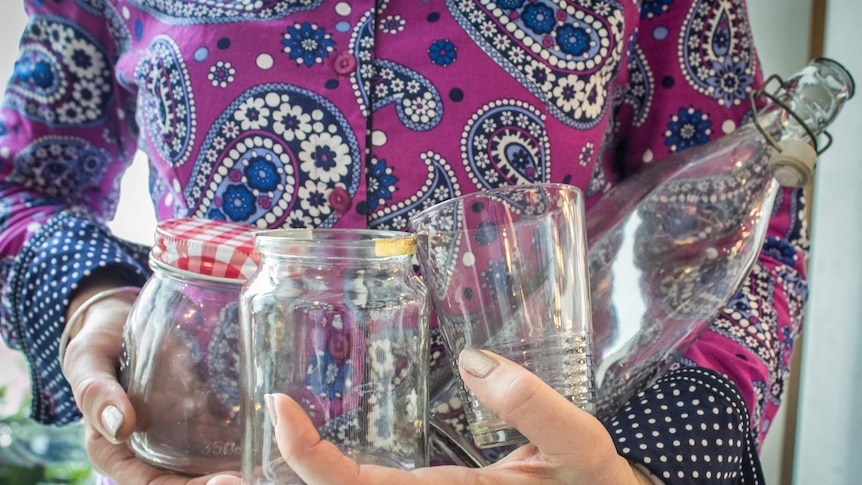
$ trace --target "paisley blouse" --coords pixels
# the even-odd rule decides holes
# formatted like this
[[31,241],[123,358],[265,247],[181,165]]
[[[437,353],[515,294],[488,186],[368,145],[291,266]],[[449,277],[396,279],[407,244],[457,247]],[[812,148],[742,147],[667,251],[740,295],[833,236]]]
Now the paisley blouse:
[[[81,417],[57,361],[58,338],[65,323],[65,306],[80,280],[96,269],[113,264],[127,270],[132,283],[147,278],[146,250],[113,236],[105,226],[116,210],[120,178],[137,151],[148,157],[153,208],[160,219],[189,216],[244,222],[261,227],[364,227],[403,230],[410,214],[442,199],[501,185],[548,181],[578,185],[587,196],[587,206],[625,177],[668,155],[728,134],[748,118],[747,94],[762,82],[743,0],[26,0],[30,17],[0,113],[0,327],[7,342],[27,355],[32,369],[34,419],[63,425]],[[758,481],[757,451],[781,400],[794,342],[799,333],[806,290],[804,267],[807,239],[801,193],[786,190],[778,200],[763,254],[736,296],[671,372],[606,424],[622,454],[670,483]]]

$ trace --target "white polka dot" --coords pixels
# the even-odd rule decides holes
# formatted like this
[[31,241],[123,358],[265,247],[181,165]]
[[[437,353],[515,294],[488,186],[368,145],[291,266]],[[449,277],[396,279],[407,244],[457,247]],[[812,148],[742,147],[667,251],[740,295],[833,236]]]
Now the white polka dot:
[[728,119],[723,122],[721,126],[723,133],[728,134],[729,134],[736,130],[736,123],[732,120]]
[[256,64],[260,69],[265,70],[272,68],[274,64],[274,60],[271,55],[265,53],[261,53],[256,59]]
[[654,159],[654,154],[652,150],[651,149],[647,149],[644,153],[642,158],[643,162],[648,163],[652,162]]
[[346,16],[350,14],[352,10],[351,5],[347,2],[341,2],[336,5],[335,9],[336,13],[337,13],[342,16]]
[[124,19],[128,20],[130,17],[130,11],[128,7],[126,6],[125,5],[122,9],[122,15]]
[[467,267],[472,267],[475,263],[475,255],[471,252],[465,252],[462,257],[462,264]]
[[372,133],[372,145],[378,147],[383,146],[388,142],[388,138],[385,132],[380,130],[374,130]]

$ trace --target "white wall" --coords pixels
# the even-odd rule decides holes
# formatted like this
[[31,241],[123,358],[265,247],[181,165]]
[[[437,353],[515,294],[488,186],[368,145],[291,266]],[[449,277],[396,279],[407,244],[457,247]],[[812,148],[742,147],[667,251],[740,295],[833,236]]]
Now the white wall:
[[23,2],[10,2],[7,0],[0,17],[0,88],[4,88],[12,73],[13,69],[13,64],[16,58],[18,42],[21,32],[26,21],[26,15],[23,9]]
[[[831,130],[836,142],[819,160],[814,203],[810,296],[804,341],[803,368],[795,459],[794,484],[853,485],[861,482],[859,465],[862,461],[862,318],[862,151],[862,96],[857,92]],[[829,0],[827,13],[825,54],[843,63],[855,76],[858,88],[862,80],[862,3],[858,0]]]

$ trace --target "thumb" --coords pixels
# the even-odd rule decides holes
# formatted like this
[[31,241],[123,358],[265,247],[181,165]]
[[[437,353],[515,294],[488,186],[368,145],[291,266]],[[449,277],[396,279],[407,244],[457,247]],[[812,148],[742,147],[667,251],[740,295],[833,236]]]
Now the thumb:
[[465,384],[488,409],[522,434],[543,453],[550,455],[570,455],[578,453],[577,447],[594,447],[595,443],[610,439],[603,425],[589,413],[582,410],[536,376],[519,365],[494,353],[470,348],[461,351],[458,362],[460,374]]
[[64,374],[72,389],[77,404],[86,421],[94,425],[104,437],[113,443],[119,443],[125,440],[134,429],[136,419],[134,410],[125,391],[117,380],[117,373],[122,347],[122,329],[130,308],[131,302],[105,300],[92,308],[87,317],[87,321],[82,329],[69,343],[62,363]]

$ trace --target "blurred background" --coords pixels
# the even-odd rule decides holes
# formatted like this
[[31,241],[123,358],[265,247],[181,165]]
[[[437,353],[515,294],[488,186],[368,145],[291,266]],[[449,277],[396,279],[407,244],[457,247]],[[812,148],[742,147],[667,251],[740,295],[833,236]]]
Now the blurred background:
[[[809,265],[810,291],[805,328],[796,356],[791,384],[786,389],[785,402],[770,431],[762,455],[768,485],[783,484],[854,485],[860,482],[855,465],[862,462],[862,446],[858,442],[862,427],[862,351],[862,273],[862,152],[858,144],[862,135],[862,100],[854,99],[831,129],[835,142],[820,158],[815,182],[809,190],[811,204],[812,250]],[[803,66],[811,58],[825,55],[843,63],[862,83],[862,1],[852,0],[748,0],[749,14],[764,73],[788,76]],[[79,428],[58,429],[26,428],[27,368],[20,355],[3,347],[0,340],[0,485],[28,485],[55,483],[94,483],[84,457],[73,447],[80,439]],[[112,227],[125,238],[151,245],[155,220],[146,190],[147,168],[144,159],[136,159],[124,180],[120,209]],[[0,18],[0,89],[9,78],[16,54],[18,38],[26,20],[21,2],[5,0]],[[3,465],[4,456],[22,459],[56,461],[52,466],[17,471]]]

